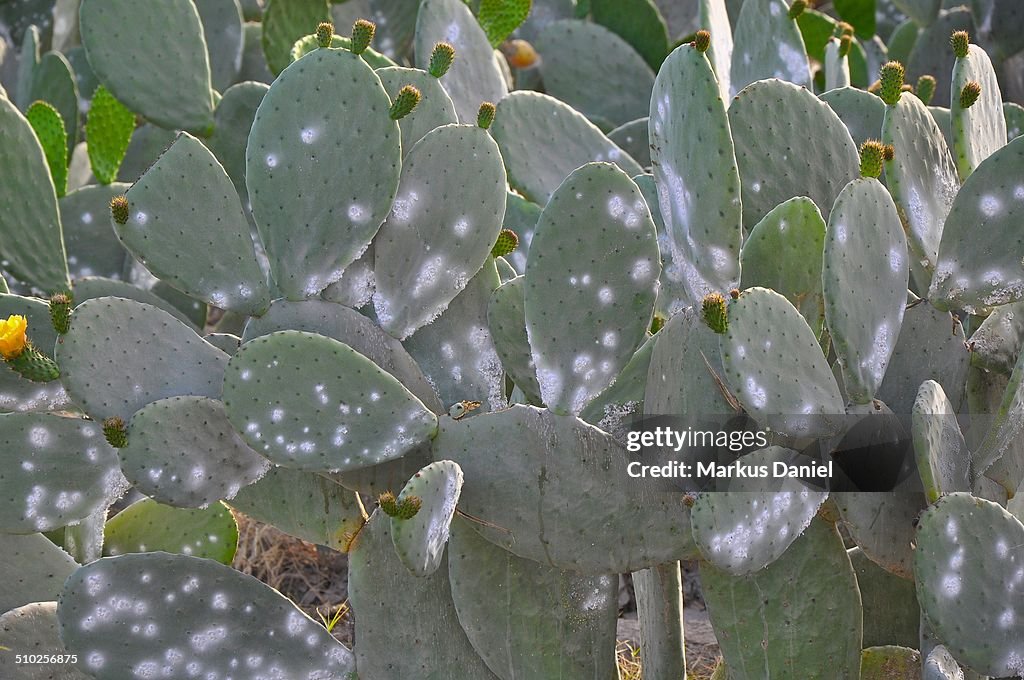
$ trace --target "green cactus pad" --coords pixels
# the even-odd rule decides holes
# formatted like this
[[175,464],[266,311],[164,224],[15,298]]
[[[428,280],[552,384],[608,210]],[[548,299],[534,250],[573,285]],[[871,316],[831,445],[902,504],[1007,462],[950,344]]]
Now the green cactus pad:
[[496,47],[502,43],[527,17],[531,8],[532,0],[481,0],[477,17],[491,44]]
[[409,519],[391,518],[391,537],[397,554],[403,565],[415,575],[423,577],[432,575],[441,564],[450,529],[463,483],[462,469],[451,461],[443,460],[432,463],[413,475],[397,497],[399,503],[414,497],[420,499],[421,504],[417,513]]
[[0,671],[4,676],[21,680],[89,680],[91,676],[86,675],[69,664],[62,665],[48,664],[30,665],[18,662],[17,657],[25,655],[68,655],[57,633],[56,602],[35,602],[13,609],[0,617],[0,636],[4,641],[4,647],[0,652]]
[[[188,0],[171,0],[140,5],[133,0],[83,0],[80,11],[80,26],[82,41],[95,74],[117,99],[138,114],[165,128],[189,130],[199,134],[207,133],[214,125],[210,66],[199,14],[194,3]],[[173,39],[154,39],[154,35],[173,36]],[[131,22],[124,21],[127,16],[133,17]]]
[[1009,376],[1013,369],[1024,345],[1024,301],[998,307],[985,319],[970,337],[970,344],[973,348],[971,363],[981,368]]
[[897,7],[915,22],[921,26],[928,26],[934,22],[937,17],[942,6],[941,0],[893,0],[893,4]]
[[76,281],[73,288],[76,303],[81,304],[88,300],[104,297],[116,297],[128,299],[155,307],[169,314],[192,330],[198,330],[194,323],[180,310],[166,300],[157,295],[153,291],[144,289],[124,281],[108,279],[99,277],[84,277]]
[[459,122],[452,101],[437,78],[422,70],[395,66],[376,70],[376,72],[389,96],[394,98],[404,85],[412,85],[419,91],[421,96],[413,114],[403,118],[398,122],[402,132],[402,152],[404,158],[419,140],[435,128]]
[[[374,70],[394,67],[398,65],[391,59],[368,46],[359,56]],[[312,34],[300,38],[293,46],[291,52],[291,61],[295,61],[315,50],[320,48],[316,35]],[[351,51],[351,38],[335,35],[331,40],[330,47],[343,49]]]
[[660,315],[670,317],[691,305],[684,283],[685,266],[673,260],[673,248],[660,209],[656,181],[653,175],[646,174],[633,177],[650,210],[657,230],[659,249],[663,264],[655,312]]
[[[783,296],[765,288],[752,288],[744,292],[730,306],[730,327],[721,342],[724,376],[737,399],[758,422],[778,431],[795,436],[821,436],[835,433],[838,424],[828,417],[844,413],[843,401],[836,382],[813,333],[795,307]],[[777,342],[784,336],[785,342]]]
[[999,483],[1012,494],[1024,480],[1024,452],[1020,445],[1022,432],[1024,432],[1024,420],[1020,417],[1024,409],[1024,358],[1019,358],[990,424],[988,431],[974,453],[974,468],[975,474],[983,473],[988,477]]
[[921,654],[915,649],[906,647],[889,645],[866,648],[862,651],[860,680],[919,680],[921,671]]
[[873,178],[861,178],[850,183],[838,197],[830,215],[824,248],[822,280],[826,322],[842,369],[846,393],[854,403],[865,404],[871,401],[883,379],[902,324],[909,276],[909,259],[906,240],[895,204],[882,184]]
[[942,234],[937,265],[928,297],[939,309],[962,308],[972,313],[981,308],[1011,303],[1024,297],[1024,244],[1016,227],[1024,202],[1024,139],[1018,138],[989,156],[966,181],[954,200]]
[[860,548],[853,548],[847,551],[856,574],[863,606],[864,636],[863,644],[865,648],[878,645],[890,645],[917,646],[919,642],[920,611],[913,582],[894,575],[884,570],[869,559]]
[[48,601],[56,599],[66,578],[76,569],[77,565],[67,553],[41,534],[13,535],[0,533],[0,545],[6,558],[0,565],[0,610],[5,612],[32,602]]
[[964,329],[949,313],[940,312],[929,304],[919,303],[906,310],[901,329],[884,378],[876,396],[891,408],[895,413],[906,414],[911,412],[920,385],[927,380],[935,380],[942,386],[956,412],[960,411],[971,355],[964,346]]
[[654,73],[641,56],[619,36],[600,25],[576,20],[563,20],[548,24],[540,33],[534,45],[540,55],[539,69],[543,78],[546,92],[571,106],[599,126],[608,129],[646,115],[654,81]]
[[186,396],[160,400],[146,406],[131,418],[127,447],[118,450],[123,472],[138,490],[164,503],[185,508],[204,508],[218,500],[233,498],[241,488],[259,479],[269,468],[267,461],[250,449],[232,429],[221,403],[208,398]]
[[105,86],[100,85],[93,96],[86,124],[87,147],[92,172],[101,184],[109,185],[116,179],[119,169],[127,151],[135,125],[135,115],[115,98]]
[[594,398],[580,414],[581,419],[614,436],[620,443],[625,442],[632,420],[644,412],[644,401],[648,374],[655,341],[654,336],[650,336],[633,355],[620,372],[611,385]]
[[742,288],[758,286],[773,290],[785,296],[799,311],[816,335],[820,335],[823,323],[822,262],[826,225],[813,201],[805,197],[794,197],[773,209],[749,232],[741,254]]
[[482,101],[498,102],[508,94],[508,87],[499,60],[504,59],[493,50],[486,34],[468,7],[459,0],[424,0],[420,4],[415,33],[416,66],[424,70],[428,68],[433,46],[440,41],[448,42],[455,48],[457,56],[451,68],[440,81],[450,96],[461,123],[471,124],[475,122],[478,108]]
[[[915,82],[919,76],[929,74],[936,77],[937,84],[933,100],[938,103],[950,102],[951,94],[951,75],[955,62],[955,56],[950,46],[950,36],[954,31],[965,30],[974,35],[974,23],[971,12],[967,6],[950,4],[951,9],[942,9],[932,21],[921,23],[922,28],[906,62],[908,82]],[[940,0],[908,0],[912,2],[924,1],[937,6]]]
[[[35,383],[28,380],[6,366],[0,365],[0,411],[0,412],[64,410],[68,406],[70,399],[60,382],[43,383]],[[57,335],[50,322],[48,304],[42,300],[3,293],[0,297],[0,319],[5,319],[14,314],[25,316],[28,322],[29,337],[36,346],[50,350],[57,341]]]
[[244,24],[244,48],[241,66],[238,78],[240,82],[250,81],[269,84],[275,79],[269,68],[263,49],[262,40],[263,27],[261,23],[254,22],[250,20]]
[[374,261],[374,250],[372,242],[358,259],[348,266],[340,279],[326,288],[321,295],[323,299],[355,309],[361,309],[370,304],[375,287],[375,282],[373,269]]
[[330,20],[330,8],[328,0],[271,0],[264,3],[264,10],[262,18],[262,45],[267,64],[274,75],[280,74],[291,62],[291,49],[297,40],[311,33],[319,23]]
[[161,551],[209,559],[230,565],[236,550],[238,539],[238,527],[230,511],[222,504],[216,504],[204,509],[185,509],[163,505],[151,499],[143,499],[127,507],[108,521],[105,526],[104,556],[114,556],[123,554]]
[[[542,213],[530,250],[525,283],[525,305],[527,329],[541,393],[546,404],[556,412],[579,414],[589,401],[607,387],[644,338],[652,316],[660,272],[656,230],[642,196],[633,181],[612,164],[590,163],[573,172],[554,194]],[[570,299],[574,320],[567,321],[566,304]],[[620,244],[611,249],[605,240],[611,239]],[[586,229],[569,229],[571,224],[586,225]],[[573,253],[568,261],[563,253]]]
[[[482,522],[473,527],[487,539],[522,557],[561,568],[592,574],[631,571],[694,555],[687,508],[681,503],[681,495],[657,491],[642,479],[630,479],[626,473],[627,455],[611,436],[571,416],[562,416],[528,406],[515,405],[508,409],[457,421],[442,418],[442,429],[434,443],[435,456],[457,461],[466,475],[459,509]],[[482,448],[479,441],[490,443]]]
[[107,297],[84,301],[74,310],[70,331],[56,348],[56,359],[61,367],[63,384],[76,403],[97,422],[115,415],[126,420],[145,405],[164,398],[185,395],[219,397],[227,355],[205,342],[194,332],[168,313],[147,304],[117,297]]
[[240,71],[244,47],[243,16],[238,0],[194,0],[202,25],[208,52],[211,74],[211,82],[213,89],[222,92],[235,83]]
[[349,558],[349,578],[348,591],[354,614],[361,622],[356,654],[360,676],[367,678],[423,678],[427,680],[440,680],[444,678],[471,678],[475,680],[497,680],[473,649],[462,628],[453,602],[445,560],[439,570],[427,577],[416,577],[404,567],[395,552],[391,537],[391,520],[382,512],[376,512],[362,531]]
[[[365,249],[388,213],[398,187],[401,147],[399,126],[386,115],[391,103],[379,79],[362,59],[344,50],[317,50],[282,72],[262,101],[252,126],[246,156],[246,177],[252,209],[277,284],[287,299],[302,299],[315,295],[342,276],[343,271]],[[327,108],[309,106],[307,93],[318,88],[320,100],[332,102]]]
[[492,293],[487,312],[488,325],[494,345],[505,371],[512,380],[524,393],[530,402],[536,404],[541,404],[540,390],[536,377],[536,370],[530,348],[525,322],[525,304],[524,299],[525,277],[520,276],[504,283]]
[[246,164],[245,155],[248,138],[256,112],[268,90],[265,84],[253,82],[242,82],[225,90],[215,112],[216,123],[213,135],[205,143],[218,159],[232,181],[241,199],[243,207],[247,205],[248,196],[245,178]]
[[[831,90],[850,86],[850,68],[848,55],[844,54],[842,44],[838,39],[831,39],[825,46],[825,90]],[[849,41],[849,37],[844,39]]]
[[[501,229],[504,212],[506,176],[498,146],[484,130],[471,126],[448,125],[428,133],[407,156],[395,203],[374,241],[376,290],[373,299],[377,320],[384,329],[399,339],[404,339],[436,318],[468,284],[489,257],[491,248]],[[442,190],[430,188],[440,172],[448,185]]]
[[[957,492],[941,499],[922,515],[917,532],[914,571],[924,618],[956,659],[980,673],[995,676],[1019,675],[1024,654],[1020,599],[1016,595],[1021,584],[1020,545],[1024,544],[1024,525],[997,504]],[[958,615],[963,602],[974,602],[973,625],[962,626]]]
[[901,490],[895,492],[881,493],[864,492],[834,493],[833,497],[841,513],[844,525],[854,541],[873,562],[892,574],[908,579],[912,579],[911,566],[913,556],[914,524],[918,515],[927,504],[924,494]]
[[[356,669],[352,653],[276,591],[253,578],[211,560],[157,552],[106,558],[78,569],[65,584],[59,600],[60,634],[70,652],[78,655],[78,666],[99,680],[105,680],[159,673],[166,669],[170,677],[187,677],[191,670],[224,678],[238,670],[292,678],[317,677],[326,680],[343,680]],[[173,609],[173,617],[159,615]],[[300,643],[303,653],[294,653]]]
[[24,115],[32,127],[43,149],[58,198],[65,195],[67,187],[68,159],[67,136],[64,126],[64,122],[59,112],[51,105],[44,101],[37,101],[30,106]]
[[314,471],[352,470],[399,457],[435,435],[438,419],[395,378],[347,345],[316,334],[293,331],[282,331],[248,341],[230,361],[225,375],[223,399],[229,419],[249,446],[274,462],[295,469]]
[[[812,491],[797,479],[782,480],[777,491],[763,492],[764,482],[751,482],[745,489],[741,481],[730,485],[728,491],[702,494],[691,509],[691,523],[695,541],[704,559],[718,568],[739,576],[755,573],[779,559],[808,526],[827,497],[827,492]],[[739,460],[752,466],[769,465],[776,461],[789,461],[797,452],[779,447],[771,447],[742,456]]]
[[258,521],[269,524],[283,532],[311,543],[325,545],[340,551],[348,550],[349,544],[365,521],[355,494],[323,475],[276,467],[254,484],[245,487],[228,504],[240,512]]
[[43,54],[39,62],[32,70],[32,78],[28,102],[42,100],[52,105],[60,114],[66,130],[66,152],[69,158],[77,141],[79,116],[79,95],[73,71],[66,57],[58,52],[48,52]]
[[517,249],[503,258],[513,266],[517,273],[522,275],[525,271],[528,253],[530,244],[535,233],[537,222],[542,211],[542,207],[529,201],[513,191],[509,191],[506,198],[506,209],[503,227],[512,230],[518,236],[518,245]]
[[804,87],[811,87],[811,75],[804,41],[796,22],[788,16],[789,7],[785,0],[755,0],[744,3],[735,24],[734,41],[730,81],[733,96],[748,85],[763,79],[776,78]]
[[60,218],[57,206],[57,197],[43,150],[29,123],[9,99],[0,96],[0,164],[19,168],[18,172],[7,172],[0,184],[0,230],[5,236],[0,255],[6,261],[5,269],[22,280],[47,292],[67,289],[69,285]]
[[126,487],[114,450],[105,443],[99,424],[80,419],[44,414],[0,414],[0,466],[5,470],[3,506],[0,510],[0,527],[4,532],[23,533],[52,530],[81,520],[99,510],[104,510],[123,493]]
[[[448,568],[452,597],[461,624],[474,647],[491,669],[502,677],[615,677],[614,655],[617,579],[608,575],[584,576],[518,557],[480,537],[472,528],[469,520],[457,518],[453,524],[449,546]],[[509,596],[496,600],[492,594],[497,591]]]
[[915,96],[905,93],[897,104],[886,108],[882,129],[882,141],[893,146],[895,150],[894,159],[886,163],[886,183],[906,222],[909,245],[916,257],[924,261],[928,269],[932,269],[936,261],[944,223],[959,187],[956,169],[941,130],[925,106]]
[[410,3],[405,0],[348,0],[343,3],[332,3],[331,11],[335,26],[351,26],[356,19],[363,18],[376,22],[376,29],[374,41],[376,48],[393,59],[400,61],[411,53],[419,5],[417,2]]
[[278,331],[291,330],[304,331],[329,337],[346,344],[372,361],[379,367],[394,376],[398,380],[433,412],[442,414],[446,409],[416,362],[397,340],[383,332],[377,325],[356,311],[338,304],[325,301],[311,300],[300,302],[277,300],[263,317],[248,322],[242,335],[243,342]]
[[913,421],[912,428],[915,456],[928,501],[933,504],[940,496],[954,492],[971,490],[971,457],[953,409],[942,388],[936,381],[928,380],[921,385],[913,410]]
[[172,130],[166,130],[155,125],[146,123],[138,127],[132,137],[118,173],[119,181],[131,183],[138,179],[177,138],[178,133]]
[[1008,140],[1012,140],[1024,133],[1024,108],[1018,104],[1010,102],[1003,102],[1003,111],[1007,129]]
[[608,133],[608,139],[621,148],[641,165],[646,168],[651,167],[651,156],[648,129],[649,125],[649,117],[645,117],[625,123],[615,128]]
[[183,132],[174,143],[128,191],[129,219],[123,224],[111,222],[122,243],[155,275],[191,296],[220,308],[256,316],[265,312],[270,302],[270,294],[255,254],[248,224],[230,179],[212,153],[199,140]]
[[491,294],[500,284],[494,261],[489,259],[483,267],[437,319],[422,328],[404,342],[405,346],[436,390],[443,403],[448,405],[465,400],[482,402],[483,407],[475,413],[504,408],[506,404],[504,389],[504,371],[488,326],[487,309]]
[[965,180],[986,158],[1006,144],[1007,140],[1006,120],[1003,113],[1002,98],[996,73],[987,53],[976,45],[970,45],[967,56],[957,60],[953,69],[951,90],[958,94],[970,82],[979,83],[981,90],[980,98],[968,108],[963,108],[959,97],[951,96],[951,130],[957,167],[961,179]]
[[699,24],[710,32],[710,46],[706,53],[709,61],[712,65],[718,81],[722,99],[728,101],[732,95],[731,82],[731,67],[734,49],[733,32],[726,0],[699,0]]
[[710,293],[728,291],[740,283],[739,253],[742,236],[741,227],[740,177],[725,103],[720,96],[718,83],[706,56],[689,45],[682,45],[669,56],[658,76],[651,101],[649,130],[654,174],[657,184],[660,209],[668,233],[673,263],[681,267],[684,284],[692,302],[696,303]]
[[[742,185],[743,223],[748,231],[777,205],[795,196],[808,196],[818,206],[826,220],[835,199],[848,182],[859,176],[859,153],[846,127],[830,107],[805,89],[786,82],[768,80],[749,85],[729,105],[729,118]],[[813,145],[807,145],[807,139],[819,140]]]
[[705,600],[732,680],[751,680],[769,677],[796,677],[825,680],[857,680],[859,676],[862,630],[860,601],[855,575],[836,526],[817,518],[782,557],[762,571],[745,576],[733,576],[708,564],[701,565],[701,578]]
[[943,645],[937,645],[928,655],[924,662],[922,674],[922,680],[959,680],[964,677],[964,672],[957,662]]
[[496,120],[490,130],[501,151],[508,173],[510,184],[528,199],[539,204],[545,204],[562,182],[577,168],[589,162],[604,161],[614,162],[628,174],[634,176],[643,172],[640,166],[602,133],[599,129],[570,107],[547,95],[526,91],[512,93],[498,103]]

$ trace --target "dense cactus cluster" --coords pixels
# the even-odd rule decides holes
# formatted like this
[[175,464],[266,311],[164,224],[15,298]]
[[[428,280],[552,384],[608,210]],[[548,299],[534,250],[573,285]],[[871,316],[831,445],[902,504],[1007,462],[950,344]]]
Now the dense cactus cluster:
[[[619,574],[633,574],[645,679],[683,680],[685,673],[681,561],[695,560],[723,659],[714,676],[734,680],[1024,677],[1024,345],[1024,109],[1008,100],[1024,94],[1024,10],[1016,0],[976,0],[960,8],[934,0],[696,0],[12,0],[0,6],[0,677],[338,680],[615,678]],[[730,465],[760,469],[836,466],[849,476],[830,485],[734,479],[688,489],[632,476],[631,436],[653,417],[740,422],[766,439]],[[229,567],[238,538],[233,511],[348,555],[355,639],[351,650],[277,591]],[[682,462],[699,451],[681,446],[668,453]]]

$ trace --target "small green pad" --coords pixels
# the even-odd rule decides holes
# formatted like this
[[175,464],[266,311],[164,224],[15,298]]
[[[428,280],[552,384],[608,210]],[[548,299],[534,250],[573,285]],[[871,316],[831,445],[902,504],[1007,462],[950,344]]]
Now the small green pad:
[[59,638],[57,631],[56,602],[34,602],[11,610],[0,617],[0,637],[4,642],[0,652],[0,673],[5,677],[21,680],[90,680],[91,676],[86,675],[70,664],[50,663],[28,664],[20,661],[17,657],[41,658],[66,656],[67,652]]
[[246,342],[230,361],[225,375],[223,399],[229,419],[248,445],[277,464],[308,471],[346,471],[398,458],[435,435],[438,419],[396,379],[344,343],[312,333],[281,331]]
[[32,602],[56,600],[65,580],[78,566],[67,553],[41,534],[13,535],[0,533],[0,546],[6,558],[0,563],[0,611],[7,611]]
[[463,474],[459,465],[451,461],[443,460],[432,463],[413,475],[397,497],[398,502],[413,497],[420,499],[421,504],[416,515],[408,519],[391,517],[391,537],[398,556],[404,566],[417,576],[428,576],[436,571],[441,564],[450,529],[463,484]]
[[456,57],[451,69],[439,80],[451,97],[460,122],[474,124],[480,103],[486,101],[497,103],[508,94],[508,86],[501,65],[502,56],[494,51],[486,34],[469,8],[460,0],[423,0],[420,4],[415,33],[416,66],[427,71],[433,47],[437,42],[444,41],[455,47]]
[[0,165],[10,168],[18,168],[17,172],[6,172],[0,184],[0,233],[5,234],[0,248],[0,256],[5,262],[4,268],[18,278],[47,292],[66,290],[69,285],[60,218],[57,206],[57,198],[44,152],[29,123],[9,99],[0,96]]
[[928,298],[937,307],[944,310],[960,308],[974,314],[980,309],[1014,302],[1024,297],[1024,238],[1019,229],[1020,215],[1024,213],[1024,138],[1017,138],[988,157],[967,179],[954,200],[942,234],[937,265]]
[[912,432],[917,465],[929,503],[934,503],[940,496],[954,492],[971,490],[971,457],[956,417],[956,413],[939,384],[931,379],[921,385],[913,409]]
[[635,183],[619,169],[609,163],[590,163],[573,172],[554,194],[541,215],[530,250],[525,281],[526,322],[540,390],[545,403],[558,414],[579,414],[590,400],[608,386],[645,337],[652,316],[660,272],[656,230],[649,211]]
[[[984,160],[1007,143],[1006,120],[1003,113],[1002,96],[994,67],[988,55],[981,47],[971,44],[966,57],[957,60],[953,68],[950,105],[951,117],[951,130],[957,167],[961,180],[965,180]],[[959,94],[968,82],[977,82],[981,88],[980,97],[969,108],[962,108]]]
[[[448,570],[452,597],[461,624],[474,647],[491,669],[504,678],[615,678],[615,622],[618,611],[618,578],[614,575],[585,576],[521,558],[485,540],[471,528],[470,520],[456,519],[449,543]],[[502,593],[504,597],[494,598],[496,592]]]
[[920,680],[921,675],[921,654],[915,649],[891,645],[866,648],[862,651],[860,680]]
[[847,550],[856,575],[864,611],[864,647],[893,644],[907,646],[917,646],[920,641],[920,609],[916,596],[915,586],[913,582],[890,573],[877,565],[858,547]]
[[904,93],[896,105],[886,107],[881,129],[882,141],[894,147],[894,158],[886,163],[886,184],[906,223],[909,245],[916,257],[922,260],[928,269],[932,269],[937,259],[944,224],[959,187],[957,172],[943,133],[928,109],[912,93]]
[[224,91],[215,111],[216,126],[213,134],[205,143],[217,158],[232,181],[244,207],[248,205],[248,195],[245,178],[246,170],[246,148],[253,121],[257,110],[268,90],[266,84],[248,81],[237,84]]
[[507,169],[510,184],[528,199],[539,204],[545,204],[557,188],[575,169],[589,162],[604,161],[614,162],[632,177],[642,173],[643,169],[582,115],[553,97],[535,92],[519,91],[510,94],[498,103],[496,117],[490,131],[498,144]]
[[743,292],[729,307],[729,327],[721,342],[722,360],[726,378],[735,396],[758,422],[793,436],[819,436],[835,434],[840,424],[828,416],[839,416],[845,412],[842,396],[813,332],[793,305],[779,293],[763,288],[752,288]]
[[134,0],[83,0],[79,13],[81,37],[91,66],[98,78],[118,100],[150,121],[168,129],[188,130],[200,134],[207,133],[214,124],[210,66],[199,14],[192,0],[165,0],[141,4]]
[[271,677],[344,679],[356,669],[352,653],[281,594],[252,577],[210,560],[158,552],[107,557],[77,570],[65,584],[58,607],[61,637],[70,652],[78,655],[78,665],[98,680],[115,680],[127,677],[154,677],[165,671],[168,677],[188,677],[194,671],[197,676],[225,677],[243,672]]
[[124,492],[126,485],[119,468],[116,452],[105,442],[99,424],[81,419],[46,414],[13,413],[0,415],[0,469],[4,469],[3,482],[5,491],[0,508],[0,531],[16,533],[50,531],[81,520],[95,512],[104,510]]
[[403,86],[410,85],[416,88],[420,93],[420,100],[412,115],[405,116],[398,122],[401,129],[403,159],[407,155],[417,142],[435,128],[458,122],[458,118],[452,101],[438,79],[423,70],[395,66],[375,70],[389,96],[394,100]]
[[532,0],[480,0],[477,17],[492,46],[497,47],[527,18],[531,8]]
[[238,539],[238,528],[234,518],[226,506],[218,503],[203,509],[186,509],[163,505],[151,499],[144,499],[129,506],[107,521],[104,531],[104,555],[113,556],[129,553],[155,552],[160,551],[214,560],[223,564],[230,565],[236,550]]
[[546,92],[576,109],[600,127],[609,129],[646,115],[654,82],[654,74],[641,55],[615,33],[598,24],[575,20],[562,20],[548,24],[541,32],[534,44],[540,55],[539,67]]
[[497,352],[506,373],[532,403],[541,404],[540,391],[525,324],[525,277],[519,276],[504,283],[492,293],[487,312],[488,326]]
[[820,334],[823,322],[822,264],[826,227],[819,210],[808,197],[794,197],[774,208],[751,230],[744,244],[741,254],[742,288],[758,286],[773,290],[785,296],[799,311],[816,335]]
[[843,374],[846,393],[855,404],[866,404],[872,400],[883,379],[901,327],[909,278],[909,258],[906,239],[896,207],[884,186],[876,179],[865,177],[852,181],[838,197],[830,215],[824,248],[822,279],[826,321]]
[[[319,49],[288,67],[271,86],[256,113],[246,152],[246,180],[253,211],[276,283],[285,297],[299,300],[314,296],[342,276],[343,270],[360,256],[387,215],[398,187],[401,164],[401,148],[399,124],[388,117],[391,102],[380,80],[361,58],[345,50]],[[310,106],[308,92],[318,92],[318,100],[330,105]]]
[[[999,505],[964,493],[955,493],[940,499],[921,516],[916,537],[917,548],[914,554],[914,575],[924,618],[955,658],[979,673],[997,677],[1020,675],[1024,658],[1024,611],[1019,593],[1024,581],[1020,546],[1024,545],[1024,526]],[[971,625],[963,625],[964,603],[970,603]]]
[[118,450],[122,470],[137,489],[161,502],[184,508],[206,508],[218,500],[233,498],[241,488],[259,479],[269,468],[268,462],[248,447],[231,427],[222,404],[210,398],[186,396],[160,400],[148,405],[132,416],[128,434],[128,446]]
[[270,293],[256,257],[249,225],[232,182],[214,155],[195,137],[183,132],[171,146],[128,191],[129,217],[124,224],[111,217],[111,225],[124,245],[156,276],[190,296],[217,307],[248,315],[261,315],[270,304]]
[[263,3],[264,9],[261,21],[262,30],[261,39],[265,60],[274,76],[279,74],[291,63],[291,50],[296,41],[312,32],[320,22],[330,21],[330,6],[328,0],[271,0]]
[[[798,479],[786,478],[771,492],[763,490],[764,481],[750,481],[745,489],[741,480],[729,486],[729,491],[714,491],[702,494],[691,509],[691,523],[695,541],[703,557],[718,568],[739,576],[756,572],[778,560],[808,526],[827,497],[827,492],[813,491]],[[754,469],[760,465],[770,466],[776,462],[787,462],[797,455],[795,451],[773,446],[743,456],[738,460]]]
[[[826,219],[835,199],[848,182],[859,176],[859,154],[846,127],[830,107],[800,86],[776,80],[766,80],[747,86],[731,103],[728,111],[742,186],[743,220],[745,229],[749,230],[778,204],[795,196],[808,196],[817,205]],[[812,146],[807,144],[808,139],[816,140]]]
[[469,125],[447,125],[430,132],[419,141],[406,158],[397,195],[388,218],[374,240],[376,289],[373,299],[377,320],[383,329],[403,340],[438,317],[483,266],[502,227],[506,196],[506,174],[497,145],[485,130]]
[[740,279],[739,253],[742,237],[740,176],[728,117],[712,67],[705,54],[687,44],[676,49],[668,58],[659,73],[651,100],[649,129],[654,176],[657,182],[659,205],[669,238],[673,262],[682,269],[683,281],[692,303],[713,292],[725,292],[737,286]]
[[220,93],[236,82],[241,66],[244,47],[243,14],[238,0],[193,0],[197,8],[202,25],[210,64],[212,88]]
[[757,81],[774,78],[807,88],[811,88],[811,73],[803,38],[796,22],[788,16],[789,6],[785,0],[749,0],[743,3],[735,26],[731,73],[730,79],[733,96],[748,85]]
[[70,331],[57,346],[55,357],[62,370],[61,379],[73,401],[97,422],[115,416],[128,421],[134,413],[149,403],[169,397],[184,395],[219,397],[228,356],[206,342],[193,331],[168,313],[150,305],[122,298],[104,297],[86,301],[74,309]]
[[116,180],[118,171],[127,151],[135,125],[135,114],[115,98],[105,86],[100,85],[93,96],[86,124],[87,150],[93,174],[100,184],[108,185]]
[[508,409],[461,420],[442,419],[442,429],[434,443],[435,456],[453,460],[463,469],[466,481],[459,502],[460,510],[481,522],[472,524],[482,536],[521,557],[557,567],[589,574],[622,573],[693,556],[695,551],[690,534],[688,509],[681,503],[681,494],[658,491],[645,479],[631,479],[625,470],[629,460],[625,450],[609,435],[571,416],[560,416],[546,410],[516,404]]
[[62,197],[66,192],[67,187],[68,161],[67,135],[61,115],[53,106],[44,101],[37,101],[28,108],[25,115],[37,137],[44,152],[58,198]]

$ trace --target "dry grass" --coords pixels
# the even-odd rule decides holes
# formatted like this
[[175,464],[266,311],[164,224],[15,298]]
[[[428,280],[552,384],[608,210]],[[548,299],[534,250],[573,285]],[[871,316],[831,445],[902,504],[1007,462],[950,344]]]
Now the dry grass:
[[[616,650],[620,680],[643,680],[643,673],[639,649],[632,646],[629,642],[619,641]],[[687,658],[688,662],[687,675],[688,680],[710,680],[719,661],[718,656],[703,654],[695,655],[688,653]]]

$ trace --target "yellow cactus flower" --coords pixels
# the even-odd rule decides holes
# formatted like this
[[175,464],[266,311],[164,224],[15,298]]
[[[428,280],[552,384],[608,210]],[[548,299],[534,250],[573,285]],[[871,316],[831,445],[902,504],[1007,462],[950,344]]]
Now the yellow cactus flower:
[[21,354],[27,344],[27,319],[20,315],[13,315],[4,320],[0,321],[0,355],[5,359],[13,359]]

